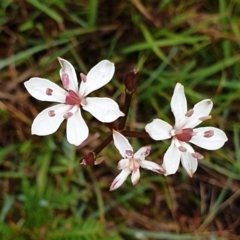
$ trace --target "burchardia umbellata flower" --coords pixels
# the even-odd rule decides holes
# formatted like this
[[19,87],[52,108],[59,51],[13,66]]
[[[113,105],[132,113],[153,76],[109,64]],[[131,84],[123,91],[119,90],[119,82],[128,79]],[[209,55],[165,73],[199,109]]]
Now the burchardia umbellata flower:
[[227,140],[226,134],[220,129],[212,127],[207,127],[193,128],[202,122],[211,118],[210,114],[213,104],[211,99],[205,99],[196,104],[193,109],[187,111],[187,103],[184,91],[184,87],[179,83],[177,83],[171,100],[171,109],[175,118],[175,125],[173,126],[164,121],[159,119],[155,119],[145,127],[146,132],[155,140],[172,139],[171,144],[164,156],[163,163],[163,167],[166,171],[165,175],[174,174],[179,167],[180,159],[183,166],[189,175],[191,177],[196,170],[198,163],[198,159],[202,159],[204,157],[199,153],[194,151],[188,142],[192,143],[202,148],[209,150],[215,150],[221,148]]
[[138,182],[140,177],[140,173],[139,169],[140,167],[159,173],[163,174],[165,172],[163,168],[159,165],[158,164],[151,161],[145,160],[145,157],[149,155],[151,148],[150,146],[146,146],[141,148],[135,153],[133,151],[132,147],[127,139],[120,133],[114,130],[113,131],[113,136],[114,144],[119,151],[123,159],[121,159],[118,163],[118,167],[121,171],[119,175],[115,178],[112,184],[111,183],[110,191],[112,191],[116,189],[121,186],[131,172],[131,180],[134,186]]
[[64,89],[61,88],[57,85],[49,80],[37,77],[34,77],[24,83],[25,86],[29,93],[35,98],[42,101],[56,102],[61,103],[54,106],[52,106],[40,112],[34,120],[31,128],[32,134],[43,136],[54,133],[59,127],[65,118],[67,121],[66,131],[67,135],[67,140],[72,144],[79,145],[89,136],[89,130],[87,125],[81,115],[81,108],[89,112],[90,113],[101,122],[112,122],[124,114],[120,111],[117,103],[113,100],[109,98],[87,97],[89,93],[100,88],[109,82],[113,76],[115,69],[114,64],[107,60],[103,60],[96,65],[89,71],[87,75],[80,73],[81,81],[79,89],[78,86],[78,82],[75,70],[71,64],[66,59],[58,58],[61,66],[60,75]]

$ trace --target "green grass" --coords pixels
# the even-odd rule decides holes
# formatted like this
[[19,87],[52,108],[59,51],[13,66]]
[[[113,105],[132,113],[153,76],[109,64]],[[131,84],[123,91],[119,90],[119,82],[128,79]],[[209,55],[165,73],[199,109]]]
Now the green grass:
[[[102,0],[80,1],[60,0],[40,1],[34,0],[20,1],[2,0],[0,4],[0,43],[1,47],[0,74],[0,238],[4,240],[41,239],[181,239],[238,239],[240,234],[239,212],[240,182],[240,154],[239,150],[240,112],[239,101],[240,97],[240,55],[239,0],[195,1],[191,0],[181,1],[172,0],[154,1],[110,1]],[[99,145],[109,133],[108,128],[94,119],[84,111],[83,116],[90,128],[90,136],[95,138],[95,132],[101,135],[81,148],[75,148],[66,141],[65,124],[62,124],[58,131],[50,136],[43,137],[32,135],[30,131],[32,122],[36,115],[51,104],[32,99],[24,87],[23,82],[34,76],[46,78],[60,85],[58,55],[74,64],[78,77],[81,72],[86,74],[93,65],[105,58],[115,63],[116,70],[113,80],[103,88],[91,95],[113,97],[122,107],[124,100],[124,87],[122,80],[125,73],[134,68],[138,68],[140,74],[136,91],[133,96],[126,126],[128,130],[143,131],[146,124],[158,117],[172,124],[174,120],[170,108],[170,102],[175,84],[179,82],[184,85],[189,108],[202,99],[212,98],[214,105],[211,119],[205,124],[220,128],[225,131],[229,139],[223,148],[216,151],[209,151],[196,148],[204,157],[192,179],[188,177],[184,169],[180,167],[177,174],[166,177],[157,175],[149,171],[141,170],[141,178],[137,186],[132,186],[130,178],[115,192],[109,192],[110,184],[119,172],[115,166],[121,157],[112,143],[97,156],[103,156],[105,160],[102,164],[92,167],[79,165],[79,160]],[[144,145],[152,145],[152,151],[148,159],[161,163],[170,141],[156,142],[150,139],[135,139],[130,139],[135,150]]]

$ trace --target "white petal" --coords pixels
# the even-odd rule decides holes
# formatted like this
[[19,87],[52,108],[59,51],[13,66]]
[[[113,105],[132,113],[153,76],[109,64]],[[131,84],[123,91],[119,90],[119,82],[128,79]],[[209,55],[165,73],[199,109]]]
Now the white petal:
[[184,91],[184,87],[179,83],[177,83],[175,87],[173,95],[171,101],[171,109],[174,115],[175,119],[175,125],[178,126],[178,125],[183,117],[184,119],[184,117],[187,112],[187,103]]
[[62,80],[62,75],[65,74],[67,74],[69,78],[69,86],[67,90],[72,90],[77,93],[78,91],[78,82],[76,73],[74,68],[71,63],[64,59],[60,58],[58,58],[60,64],[62,68],[60,70],[60,77]]
[[147,124],[145,127],[146,132],[149,134],[152,139],[157,140],[162,140],[171,138],[171,134],[172,126],[166,122],[162,120],[158,119],[154,119],[151,123]]
[[85,99],[84,104],[82,104],[83,109],[89,112],[96,118],[100,121],[106,123],[115,121],[115,120],[121,116],[125,116],[124,115],[120,110],[118,105],[116,102],[109,98],[100,98],[90,97]]
[[184,124],[184,128],[193,128],[202,122],[199,118],[208,116],[210,113],[212,109],[213,105],[213,103],[211,99],[205,99],[196,104],[195,105],[193,109],[193,113],[190,117],[186,117],[186,123]]
[[149,155],[151,150],[151,147],[150,146],[146,146],[141,148],[134,154],[134,158],[136,159],[145,160],[145,157]]
[[[31,130],[32,132],[32,134],[37,134],[35,135],[43,136],[48,135],[53,133],[57,130],[64,119],[63,115],[70,108],[66,108],[66,105],[64,104],[59,104],[54,106],[53,106],[46,109],[39,113],[35,119],[34,119]],[[51,117],[49,115],[49,111],[53,111],[55,112],[55,116]],[[63,110],[63,111],[60,110],[64,109]]]
[[127,159],[121,159],[118,163],[117,167],[120,171],[121,170],[129,166],[129,159],[125,158]]
[[161,166],[154,162],[146,160],[142,161],[140,161],[140,165],[141,167],[155,172],[158,173],[162,174],[166,172],[165,171]]
[[129,139],[126,139],[123,135],[118,132],[114,130],[113,131],[113,136],[114,144],[120,153],[123,158],[126,158],[127,156],[126,151],[130,151],[133,152],[132,146],[130,144],[128,140]]
[[115,67],[113,63],[107,60],[103,60],[100,62],[92,68],[89,72],[86,77],[86,82],[81,81],[79,93],[81,97],[82,96],[86,96],[93,91],[98,89],[105,85],[106,84],[112,79],[115,69]]
[[[194,133],[197,133],[197,135],[192,137],[192,139],[188,142],[190,142],[202,148],[209,150],[215,150],[221,148],[228,139],[225,133],[221,130],[217,128],[211,127],[203,127],[201,128],[196,128],[194,129]],[[215,134],[211,137],[204,137],[204,132],[206,132],[207,131],[213,131],[214,133]]]
[[129,168],[124,168],[126,169],[123,169],[120,173],[114,180],[112,184],[111,183],[110,191],[112,191],[116,189],[121,186],[126,179],[130,173],[131,171],[130,172]]
[[80,109],[78,109],[76,113],[71,117],[67,120],[67,138],[68,142],[77,146],[81,144],[88,136],[89,135],[89,131],[88,127],[85,122],[81,115]]
[[184,168],[187,172],[190,177],[192,177],[193,173],[196,171],[198,164],[198,160],[191,155],[191,153],[187,152],[183,152],[181,155],[181,162]]
[[[191,145],[186,142],[179,141],[181,146],[182,146],[187,149],[188,152],[190,153],[194,153],[195,152]],[[176,145],[176,141],[178,140],[174,139],[176,140],[175,143]]]
[[132,172],[131,179],[133,185],[136,185],[138,182],[140,178],[140,174],[139,167],[137,170]]
[[[43,101],[57,102],[64,103],[65,101],[66,95],[66,91],[54,83],[46,79],[42,78],[35,77],[23,83],[25,86],[27,90],[31,95],[32,96],[37,99]],[[52,95],[47,94],[47,89],[52,90]]]
[[166,172],[165,171],[165,176],[176,173],[177,170],[179,166],[181,153],[175,145],[173,140],[170,146],[164,156],[162,167],[164,168]]

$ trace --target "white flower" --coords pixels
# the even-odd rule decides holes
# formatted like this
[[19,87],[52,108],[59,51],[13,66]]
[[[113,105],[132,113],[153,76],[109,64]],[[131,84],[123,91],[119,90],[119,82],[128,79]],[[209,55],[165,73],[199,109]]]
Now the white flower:
[[199,153],[194,151],[194,149],[186,142],[189,142],[208,150],[215,150],[221,148],[227,140],[226,134],[220,129],[212,127],[208,127],[194,128],[195,126],[204,121],[211,118],[209,114],[213,106],[212,99],[207,99],[203,100],[196,104],[193,109],[187,111],[187,103],[184,91],[184,87],[179,83],[177,83],[171,100],[171,109],[175,118],[175,124],[173,127],[163,120],[157,119],[153,120],[151,123],[146,125],[145,129],[153,140],[162,140],[172,138],[171,144],[164,156],[163,163],[163,167],[166,171],[165,175],[173,174],[177,171],[181,158],[181,163],[191,178],[196,169],[198,164],[198,159],[202,159],[204,157]]
[[139,168],[141,167],[153,171],[157,173],[163,173],[165,172],[163,168],[159,165],[153,162],[146,160],[145,161],[145,157],[149,155],[151,148],[150,146],[146,146],[141,148],[134,154],[131,146],[129,142],[123,135],[118,132],[114,130],[113,131],[113,137],[114,143],[116,147],[119,151],[123,158],[118,163],[118,169],[122,170],[120,174],[115,178],[110,188],[110,192],[116,189],[121,186],[126,179],[130,173],[132,173],[131,178],[133,185],[137,184],[138,181],[140,177],[140,173]]
[[61,88],[54,83],[46,79],[34,77],[24,83],[25,87],[32,96],[41,101],[57,102],[61,103],[43,110],[34,120],[32,126],[32,134],[43,136],[51,134],[57,130],[64,119],[67,119],[67,138],[70,143],[75,145],[79,145],[88,137],[89,131],[87,126],[81,115],[81,108],[89,112],[101,122],[111,122],[124,115],[120,110],[116,102],[109,98],[87,97],[86,96],[93,91],[99,89],[110,81],[114,73],[115,69],[114,64],[106,60],[100,62],[92,68],[86,76],[81,73],[80,76],[82,81],[78,90],[78,82],[75,70],[69,62],[61,58],[58,58],[61,66],[60,75],[64,89]]

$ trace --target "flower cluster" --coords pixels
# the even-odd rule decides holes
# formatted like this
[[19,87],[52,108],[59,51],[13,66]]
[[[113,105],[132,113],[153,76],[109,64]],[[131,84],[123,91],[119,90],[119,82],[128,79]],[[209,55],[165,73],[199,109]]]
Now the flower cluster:
[[[59,104],[50,107],[39,113],[33,122],[31,132],[34,134],[42,136],[54,133],[65,119],[67,120],[66,130],[66,134],[68,142],[77,146],[87,139],[89,132],[88,127],[81,114],[81,108],[92,114],[95,118],[104,123],[111,123],[121,117],[118,127],[112,127],[112,134],[94,151],[90,153],[82,160],[81,164],[87,164],[92,166],[101,162],[95,159],[96,155],[105,147],[107,146],[112,139],[122,158],[118,163],[118,169],[122,171],[114,180],[110,187],[110,191],[114,190],[121,186],[130,173],[133,186],[139,181],[140,175],[139,167],[141,167],[166,176],[177,172],[180,161],[190,177],[192,177],[198,166],[198,160],[203,158],[203,155],[193,149],[189,143],[192,143],[202,148],[209,150],[215,150],[221,148],[227,140],[226,134],[222,130],[212,127],[205,127],[195,128],[198,124],[211,118],[210,114],[213,104],[211,99],[205,99],[196,104],[193,109],[187,110],[187,103],[184,91],[184,87],[179,83],[177,83],[171,100],[171,109],[175,118],[175,124],[172,126],[166,122],[160,119],[155,119],[150,123],[145,126],[146,133],[140,133],[125,131],[123,130],[126,120],[131,97],[136,87],[138,72],[136,69],[125,76],[124,82],[126,89],[126,100],[122,111],[120,111],[118,104],[110,98],[86,97],[92,92],[100,88],[106,84],[112,79],[115,69],[114,64],[107,60],[103,60],[93,67],[87,75],[80,74],[81,82],[79,87],[76,73],[71,63],[62,58],[58,58],[61,67],[60,72],[60,77],[64,90],[52,82],[46,79],[34,77],[24,83],[27,90],[32,96],[41,101],[58,102]],[[135,154],[126,136],[132,136],[139,137],[139,133],[156,140],[160,140],[171,139],[171,144],[164,156],[162,165],[144,159],[150,154],[151,147],[147,146],[140,148]]]

